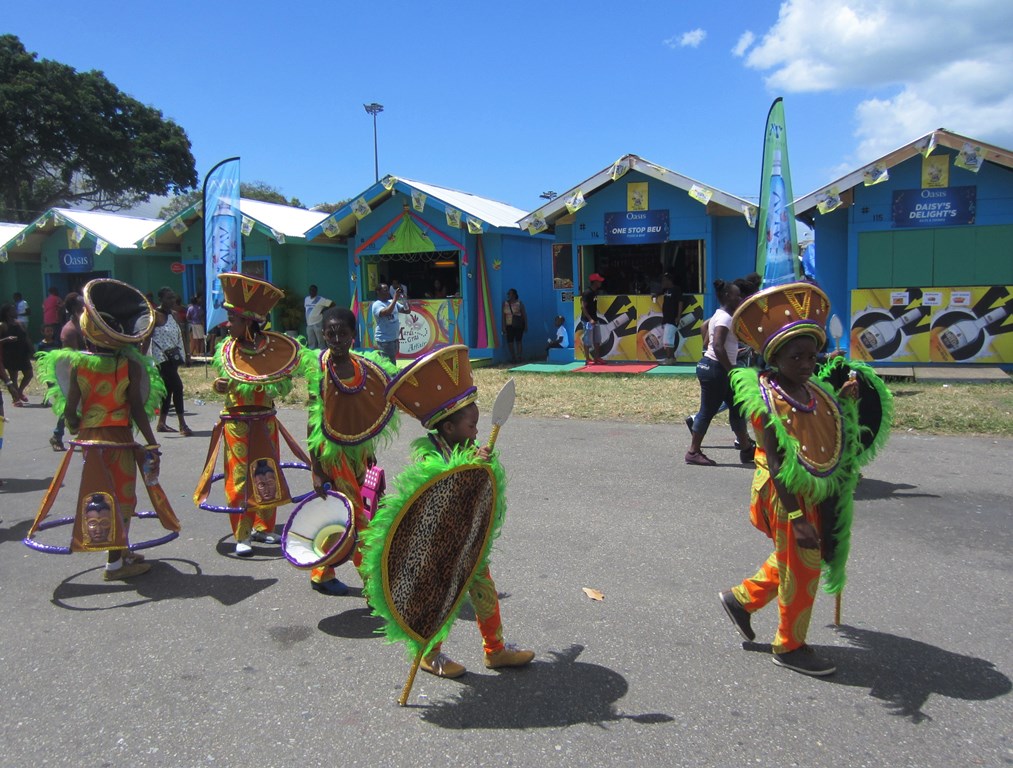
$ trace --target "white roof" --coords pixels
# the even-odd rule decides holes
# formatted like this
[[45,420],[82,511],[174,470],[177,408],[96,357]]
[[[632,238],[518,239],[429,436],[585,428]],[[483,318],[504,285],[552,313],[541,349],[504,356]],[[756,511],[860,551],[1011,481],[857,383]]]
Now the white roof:
[[313,211],[285,205],[241,198],[240,203],[240,209],[242,213],[270,228],[288,237],[303,237],[306,232],[321,222],[329,216],[328,212]]
[[21,230],[27,225],[12,223],[0,222],[0,245],[3,245],[14,239]]
[[519,228],[518,222],[527,212],[507,204],[472,194],[401,177],[396,179],[428,195],[442,201],[495,227],[510,228]]
[[136,248],[138,243],[149,233],[164,222],[158,219],[135,217],[106,212],[56,208],[51,210],[69,223],[80,225],[93,235],[104,240],[118,248]]

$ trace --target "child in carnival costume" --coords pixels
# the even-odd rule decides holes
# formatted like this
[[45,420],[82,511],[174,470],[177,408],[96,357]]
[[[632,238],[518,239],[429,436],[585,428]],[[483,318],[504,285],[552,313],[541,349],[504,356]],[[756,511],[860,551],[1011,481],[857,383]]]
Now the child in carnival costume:
[[[774,664],[816,677],[834,673],[836,667],[805,644],[821,568],[825,573],[825,592],[838,595],[845,584],[845,567],[849,551],[853,496],[861,467],[871,459],[888,434],[890,394],[868,366],[835,358],[817,375],[817,355],[827,340],[824,326],[831,312],[828,298],[817,286],[807,283],[794,283],[764,290],[746,299],[734,313],[733,332],[768,362],[768,370],[737,368],[730,373],[737,402],[751,419],[758,436],[750,509],[752,523],[774,541],[774,550],[755,575],[719,595],[722,606],[743,637],[752,641],[751,614],[776,598],[780,619],[772,647]],[[875,441],[863,447],[857,401],[860,374],[871,396],[879,396],[886,412]],[[842,364],[851,369],[836,389],[825,381]]]
[[[47,382],[47,395],[57,416],[64,415],[67,427],[76,434],[46,493],[25,543],[32,539],[54,504],[75,451],[80,450],[83,462],[70,551],[108,551],[104,580],[108,581],[126,579],[149,571],[151,564],[129,549],[128,532],[131,518],[135,515],[137,469],[144,469],[147,492],[162,527],[177,534],[181,526],[157,480],[160,453],[149,421],[166,390],[152,362],[136,348],[154,328],[154,308],[136,288],[112,279],[98,279],[86,284],[81,294],[84,308],[80,322],[86,350],[58,349],[38,354],[40,380]],[[132,427],[139,429],[147,444],[142,447],[135,441]]]
[[214,382],[215,391],[226,396],[224,409],[213,432],[204,468],[194,495],[194,503],[199,505],[207,500],[219,452],[224,442],[225,454],[224,490],[238,557],[249,557],[253,555],[252,542],[279,544],[280,538],[274,531],[278,507],[291,501],[290,491],[281,467],[279,432],[297,458],[309,465],[309,458],[298,443],[276,418],[274,400],[291,392],[293,373],[299,365],[299,343],[287,336],[261,329],[269,313],[285,292],[269,283],[240,273],[221,273],[220,279],[229,320],[229,337],[218,346],[212,363],[220,376]]
[[[499,508],[490,541],[498,533],[504,510],[505,474],[496,453],[491,453],[488,446],[476,447],[479,412],[467,346],[453,344],[423,356],[404,369],[388,388],[387,398],[399,408],[420,421],[429,433],[412,444],[414,463],[395,480],[395,489],[385,497],[383,508],[397,510],[407,502],[417,488],[429,479],[465,464],[490,462],[495,480]],[[534,658],[535,652],[504,644],[497,591],[489,570],[487,549],[467,589],[483,640],[484,664],[490,669],[524,666]],[[408,640],[391,628],[390,613],[380,578],[372,577],[380,568],[385,533],[378,517],[365,533],[363,569],[366,595],[374,612],[388,619],[386,631],[392,640]],[[457,678],[466,672],[465,667],[441,653],[442,642],[453,623],[455,610],[432,639],[420,665],[423,670],[438,677]],[[465,505],[468,499],[454,500]]]
[[[367,471],[376,461],[376,448],[390,443],[397,432],[397,415],[395,407],[386,400],[386,388],[398,368],[379,352],[351,353],[356,337],[356,317],[348,308],[331,307],[322,316],[322,334],[327,346],[323,351],[303,349],[303,368],[311,398],[308,415],[308,443],[314,487],[320,497],[325,495],[325,485],[346,496],[352,505],[355,531],[360,535],[368,523],[362,501],[362,487]],[[333,565],[322,565],[311,569],[311,585],[314,590],[328,595],[339,596],[347,593],[348,587],[337,578]],[[351,560],[357,568],[361,563],[361,553],[357,546]]]

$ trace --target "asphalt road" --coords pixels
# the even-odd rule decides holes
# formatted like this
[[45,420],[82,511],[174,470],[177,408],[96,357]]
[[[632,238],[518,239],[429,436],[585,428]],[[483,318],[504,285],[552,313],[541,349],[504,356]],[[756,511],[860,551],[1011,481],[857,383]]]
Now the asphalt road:
[[[218,409],[191,405],[194,438],[165,438],[162,481],[185,527],[178,540],[146,553],[156,563],[151,573],[123,584],[101,581],[102,555],[55,556],[31,551],[21,543],[59,459],[46,442],[54,419],[40,407],[13,409],[0,461],[0,591],[0,766],[124,766],[542,766],[996,766],[1013,764],[1013,646],[1010,642],[1010,596],[1013,591],[1013,441],[895,435],[860,485],[842,627],[832,628],[833,599],[820,593],[808,641],[838,663],[837,675],[817,680],[775,667],[764,644],[743,646],[715,596],[753,571],[769,553],[768,541],[749,525],[746,507],[751,471],[737,464],[728,427],[715,424],[705,446],[721,467],[684,466],[685,427],[512,418],[499,442],[509,477],[508,519],[492,559],[508,640],[537,650],[529,668],[494,673],[481,667],[481,640],[472,621],[459,620],[444,650],[471,670],[458,682],[419,674],[406,709],[395,704],[410,667],[402,648],[385,644],[356,587],[348,598],[329,598],[310,591],[307,577],[265,546],[249,561],[232,557],[224,516],[195,510],[190,498]],[[399,441],[380,458],[391,473],[401,467],[420,426],[405,421]],[[770,642],[776,623],[771,605],[753,619],[761,641]],[[303,434],[305,414],[287,409],[281,416],[293,434]],[[69,514],[78,476],[72,471],[58,513]],[[39,535],[50,544],[70,543],[66,526]],[[158,524],[145,520],[131,532],[157,536]],[[307,473],[294,472],[294,490],[308,489]],[[358,588],[353,568],[345,564],[338,574]],[[603,602],[589,600],[582,587],[603,591]]]

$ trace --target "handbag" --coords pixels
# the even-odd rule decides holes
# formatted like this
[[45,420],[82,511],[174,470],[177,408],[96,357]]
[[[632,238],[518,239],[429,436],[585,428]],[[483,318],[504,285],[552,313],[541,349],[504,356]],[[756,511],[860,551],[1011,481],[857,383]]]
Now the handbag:
[[165,360],[178,366],[183,365],[184,359],[178,347],[170,347],[164,351]]

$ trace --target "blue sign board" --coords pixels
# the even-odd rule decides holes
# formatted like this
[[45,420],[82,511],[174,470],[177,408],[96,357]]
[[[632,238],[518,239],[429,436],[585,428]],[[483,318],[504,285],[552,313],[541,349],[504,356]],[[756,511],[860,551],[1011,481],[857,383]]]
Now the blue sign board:
[[62,249],[58,251],[60,266],[60,272],[69,273],[86,273],[94,270],[94,252],[90,249]]
[[669,238],[670,227],[668,210],[650,210],[648,211],[630,211],[606,213],[604,217],[605,237],[605,244],[640,244],[666,242]]
[[929,188],[909,190],[898,190],[893,192],[892,219],[894,227],[934,227],[950,225],[966,225],[975,223],[976,203],[976,187],[972,186],[944,188]]

